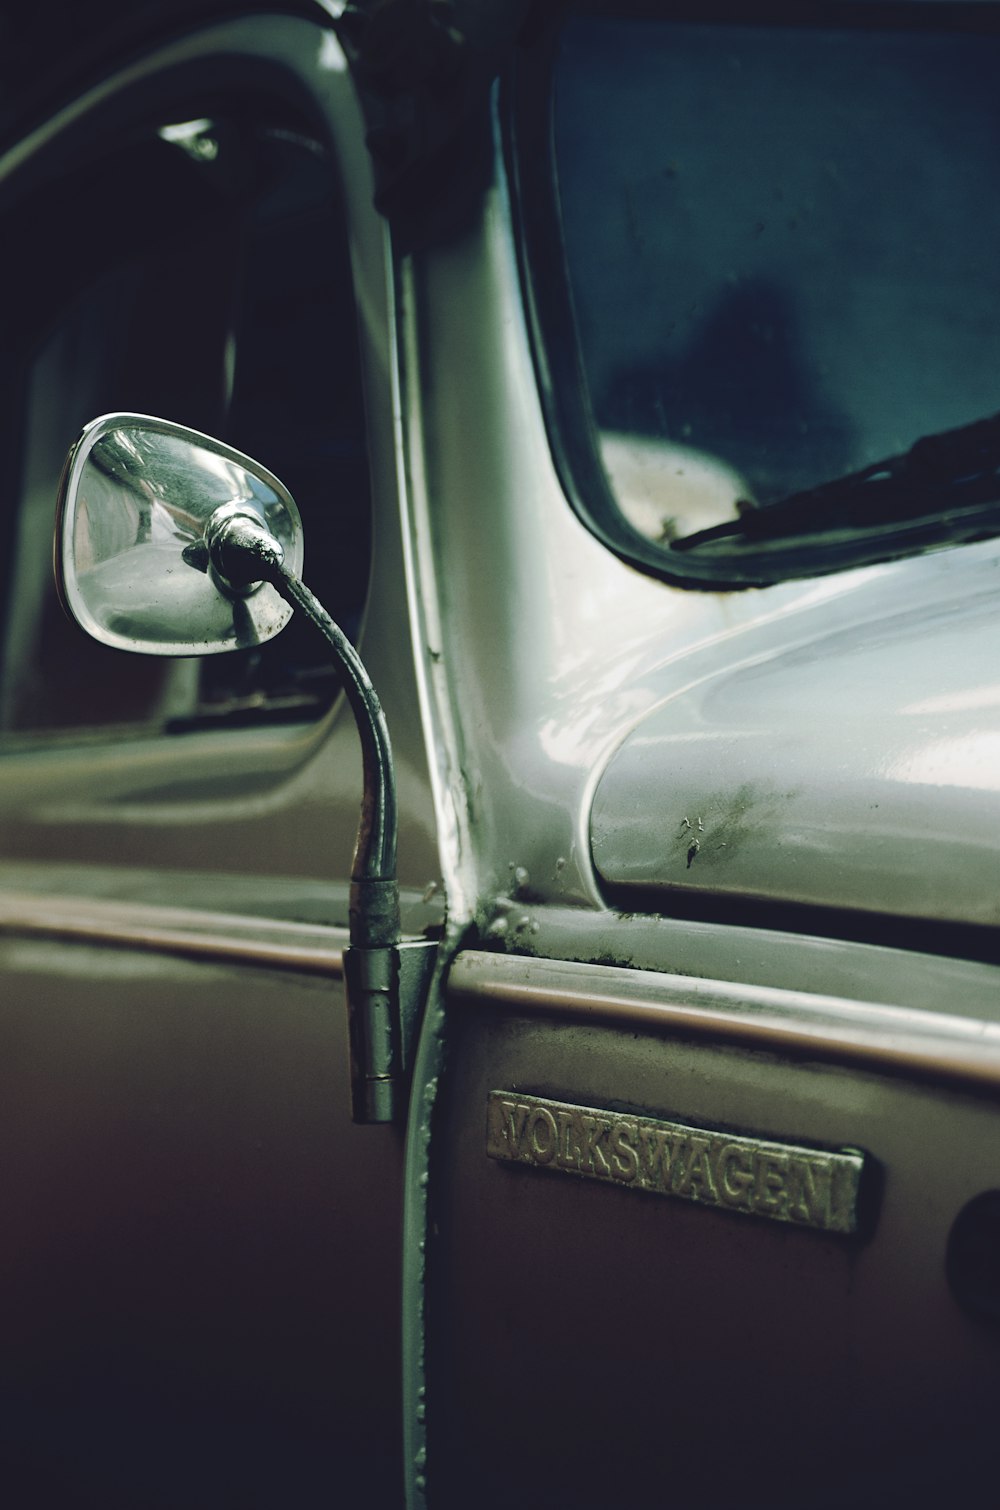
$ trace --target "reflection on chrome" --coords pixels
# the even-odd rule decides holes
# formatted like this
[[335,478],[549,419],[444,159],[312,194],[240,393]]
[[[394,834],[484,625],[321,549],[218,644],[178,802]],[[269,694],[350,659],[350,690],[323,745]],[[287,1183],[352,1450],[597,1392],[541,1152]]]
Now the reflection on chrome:
[[194,160],[208,162],[216,160],[219,153],[219,142],[214,133],[215,123],[206,117],[193,120],[171,124],[161,127],[157,133],[162,140],[178,147]]
[[194,431],[148,416],[119,414],[102,417],[86,428],[68,460],[61,496],[56,556],[61,592],[71,613],[95,638],[114,647],[164,655],[212,653],[259,644],[282,629],[292,611],[267,584],[251,595],[233,595],[208,568],[206,553],[197,553],[209,520],[222,504],[236,504],[277,540],[292,571],[301,571],[301,526],[293,500],[278,479],[242,454]]
[[996,792],[1000,789],[1000,732],[990,729],[972,729],[963,734],[931,739],[902,756],[889,767],[888,775],[894,780],[913,784]]

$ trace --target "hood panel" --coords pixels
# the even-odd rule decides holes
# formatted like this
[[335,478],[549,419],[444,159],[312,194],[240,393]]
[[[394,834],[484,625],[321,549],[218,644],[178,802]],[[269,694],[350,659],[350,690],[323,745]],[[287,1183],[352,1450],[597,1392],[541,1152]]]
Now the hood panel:
[[950,574],[950,590],[931,602],[886,600],[883,612],[854,623],[817,621],[808,640],[756,648],[751,634],[734,655],[673,694],[634,728],[611,759],[597,787],[590,825],[594,862],[605,883],[665,894],[685,890],[987,925],[1000,924],[1000,576],[979,557],[977,571]]

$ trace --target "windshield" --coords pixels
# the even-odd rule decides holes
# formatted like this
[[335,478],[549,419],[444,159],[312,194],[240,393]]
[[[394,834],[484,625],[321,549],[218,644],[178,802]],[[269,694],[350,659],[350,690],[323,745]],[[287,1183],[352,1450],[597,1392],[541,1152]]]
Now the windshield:
[[[554,157],[566,268],[592,436],[623,527],[656,548],[671,573],[684,574],[700,553],[689,537],[905,452],[921,437],[967,425],[1000,410],[1000,244],[998,40],[993,36],[934,25],[939,7],[896,6],[892,30],[883,6],[877,27],[755,25],[578,15],[565,24],[557,46],[552,84]],[[870,559],[906,548],[885,539],[866,546]],[[734,531],[714,551],[750,550]],[[788,571],[831,569],[821,561],[801,564]],[[977,533],[1000,531],[1000,507],[994,519]],[[771,561],[763,576],[789,574]]]

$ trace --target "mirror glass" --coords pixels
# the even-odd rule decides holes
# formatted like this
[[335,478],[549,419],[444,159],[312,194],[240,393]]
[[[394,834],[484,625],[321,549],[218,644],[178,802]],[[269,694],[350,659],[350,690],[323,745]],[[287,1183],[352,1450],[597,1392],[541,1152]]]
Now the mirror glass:
[[69,613],[95,639],[112,647],[161,655],[201,655],[251,647],[271,638],[286,624],[293,611],[269,584],[261,583],[240,594],[229,591],[208,566],[203,541],[206,524],[220,506],[230,504],[257,518],[283,546],[285,565],[298,577],[302,568],[302,528],[294,501],[278,479],[241,453],[193,430],[148,416],[112,413],[90,423],[67,457],[60,486],[55,555],[60,594]]

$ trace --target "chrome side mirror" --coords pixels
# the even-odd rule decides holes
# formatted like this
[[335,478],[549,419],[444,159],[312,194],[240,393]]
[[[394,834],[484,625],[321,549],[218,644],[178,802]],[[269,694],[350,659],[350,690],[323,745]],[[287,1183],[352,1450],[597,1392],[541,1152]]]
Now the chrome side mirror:
[[229,518],[259,527],[275,543],[288,570],[297,577],[302,567],[302,527],[294,501],[279,480],[241,453],[213,439],[164,420],[134,414],[110,414],[89,424],[69,453],[60,485],[55,554],[57,584],[66,609],[94,639],[116,648],[166,656],[211,654],[256,645],[274,636],[290,619],[292,610],[271,584],[260,579],[241,588],[225,580],[211,556],[210,542]]
[[433,950],[418,940],[400,948],[396,794],[390,739],[381,706],[356,649],[301,581],[302,531],[295,503],[277,478],[244,455],[196,431],[153,417],[119,413],[93,420],[69,452],[60,485],[54,554],[59,593],[68,612],[92,637],[115,648],[161,655],[202,655],[259,644],[279,631],[298,607],[323,635],[338,667],[361,739],[364,787],[350,898],[350,947],[344,955],[351,1046],[353,1116],[359,1122],[390,1122],[400,1113],[411,1038]]

